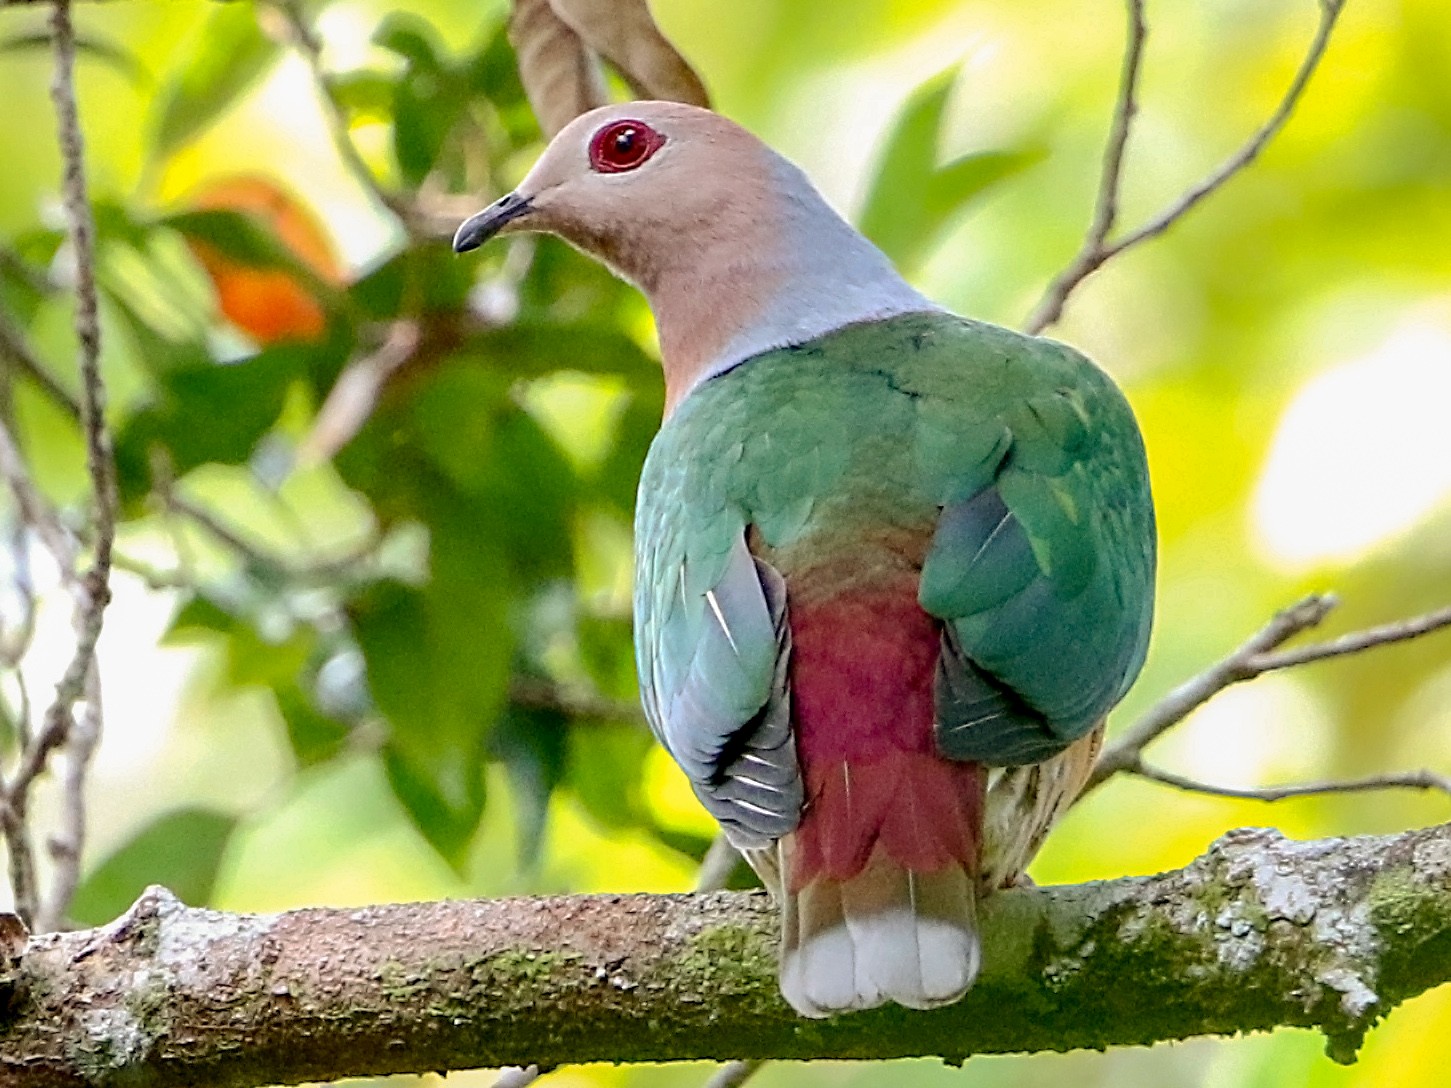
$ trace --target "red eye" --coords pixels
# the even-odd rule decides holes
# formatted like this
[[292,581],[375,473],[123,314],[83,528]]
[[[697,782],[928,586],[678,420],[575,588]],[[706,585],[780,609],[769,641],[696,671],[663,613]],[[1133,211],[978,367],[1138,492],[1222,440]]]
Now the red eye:
[[649,159],[665,142],[664,136],[641,121],[622,120],[608,124],[595,133],[588,148],[591,167],[599,173],[625,172],[636,168]]

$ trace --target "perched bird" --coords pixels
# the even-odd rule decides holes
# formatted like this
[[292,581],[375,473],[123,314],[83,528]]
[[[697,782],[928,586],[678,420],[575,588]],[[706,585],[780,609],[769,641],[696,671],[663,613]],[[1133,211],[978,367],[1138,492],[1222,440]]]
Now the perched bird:
[[636,102],[587,112],[560,132],[519,187],[460,226],[453,245],[461,253],[504,231],[550,231],[604,262],[646,294],[656,317],[666,386],[666,416],[644,464],[636,516],[635,638],[642,698],[650,724],[704,803],[782,904],[781,992],[797,1011],[813,1018],[887,1002],[924,1009],[956,1001],[973,983],[980,962],[977,901],[1016,878],[1089,773],[1106,717],[1141,669],[1151,624],[1156,543],[1144,448],[1128,403],[1106,375],[1070,347],[949,314],[910,287],[881,252],[836,214],[800,170],[736,124],[705,110],[666,102]]

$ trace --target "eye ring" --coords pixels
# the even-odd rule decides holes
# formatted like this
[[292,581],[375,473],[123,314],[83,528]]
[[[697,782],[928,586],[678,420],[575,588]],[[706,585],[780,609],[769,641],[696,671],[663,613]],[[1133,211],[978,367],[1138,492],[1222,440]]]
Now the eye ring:
[[601,127],[592,137],[589,147],[590,168],[599,173],[620,173],[636,169],[654,155],[665,142],[663,135],[643,122],[631,119],[621,119]]

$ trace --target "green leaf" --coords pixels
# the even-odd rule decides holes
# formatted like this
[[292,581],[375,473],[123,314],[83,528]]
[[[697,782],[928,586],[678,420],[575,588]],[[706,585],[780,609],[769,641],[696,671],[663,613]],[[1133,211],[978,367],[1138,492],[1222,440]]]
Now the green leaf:
[[600,692],[613,698],[631,702],[637,701],[634,651],[631,621],[624,617],[604,617],[585,614],[578,617],[575,630],[580,659]]
[[396,794],[424,835],[453,867],[463,867],[468,841],[483,811],[485,742],[504,706],[514,642],[509,613],[511,590],[504,560],[490,544],[486,526],[453,517],[442,514],[431,525],[431,581],[422,588],[389,581],[373,585],[350,604],[353,632],[365,659],[371,698],[391,726],[386,766]]
[[322,712],[309,692],[305,691],[299,683],[275,683],[272,690],[286,727],[291,748],[300,765],[305,767],[320,764],[339,754],[352,732],[349,725]]
[[637,387],[617,420],[614,440],[604,461],[588,483],[588,493],[628,517],[633,517],[639,480],[645,457],[663,415],[663,390],[657,382],[645,388]]
[[393,100],[395,79],[383,73],[369,70],[359,70],[330,77],[329,84],[333,97],[339,105],[353,113],[379,119],[391,119],[391,104]]
[[263,77],[280,54],[280,45],[260,30],[253,5],[231,3],[213,6],[191,47],[178,52],[184,58],[182,65],[158,97],[155,113],[155,137],[152,151],[155,158],[167,157],[200,133]]
[[230,635],[236,628],[238,621],[233,614],[205,595],[198,593],[185,603],[176,613],[161,640],[161,644],[169,646],[184,645],[193,640],[196,635]]
[[578,489],[575,473],[563,451],[529,413],[508,397],[505,377],[478,367],[456,365],[439,371],[415,400],[411,419],[417,444],[479,510],[494,512],[492,534],[503,544],[519,572],[530,579],[568,573],[573,557],[570,525]]
[[424,71],[441,72],[446,65],[437,43],[436,36],[429,24],[419,16],[406,12],[392,12],[383,19],[373,36],[374,43],[405,59],[413,67]]
[[408,67],[394,87],[393,107],[395,156],[404,179],[411,185],[418,186],[433,169],[443,151],[449,135],[469,103],[468,85],[456,75],[437,45],[431,28],[415,16],[396,12],[386,18],[374,38],[377,44],[405,58]]
[[414,765],[410,758],[391,742],[382,751],[383,764],[390,787],[411,820],[431,846],[460,874],[467,860],[469,846],[484,810],[486,797],[485,781],[481,771],[475,775],[475,782],[462,798],[447,795],[439,789],[436,776]]
[[[477,331],[454,350],[456,358],[483,361],[512,379],[536,377],[563,370],[592,374],[618,375],[640,385],[661,385],[659,365],[616,325],[597,320],[546,323],[527,320]],[[658,430],[658,414],[653,428]]]
[[115,449],[123,501],[133,502],[144,496],[151,485],[152,451],[158,445],[165,450],[178,476],[206,463],[243,464],[249,459],[258,442],[271,428],[281,412],[289,385],[308,373],[317,345],[285,344],[270,348],[248,359],[226,365],[207,362],[179,367],[164,376],[158,400],[126,421],[116,436]]
[[923,261],[953,217],[996,183],[1019,172],[1041,159],[1037,152],[984,151],[962,157],[940,167],[936,164],[943,114],[958,72],[955,66],[924,83],[911,95],[888,138],[859,221],[863,233],[900,265],[909,268]]
[[507,34],[507,20],[501,20],[468,65],[465,74],[471,94],[484,98],[493,106],[509,142],[516,146],[536,141],[541,135],[537,120],[529,104],[519,75],[516,56]]
[[0,246],[0,312],[6,315],[12,323],[23,327],[28,326],[42,305],[54,292],[42,269],[34,266],[18,254],[9,252]]
[[168,812],[155,820],[97,866],[82,882],[72,903],[68,916],[81,925],[99,925],[115,918],[131,905],[149,884],[163,884],[190,906],[206,906],[210,900],[224,852],[238,821],[233,816],[208,809],[190,808]]
[[349,290],[350,299],[367,317],[377,320],[392,320],[406,311],[428,313],[443,312],[456,313],[463,309],[474,280],[474,270],[467,261],[459,260],[447,243],[440,242],[411,247],[391,258],[358,280]]
[[518,827],[517,836],[521,870],[532,870],[539,861],[550,798],[563,779],[565,770],[568,720],[563,714],[552,710],[511,706],[500,719],[490,739],[489,753],[505,765],[509,778]]
[[603,825],[614,828],[652,826],[652,821],[641,794],[645,760],[654,742],[648,731],[637,724],[613,723],[590,723],[571,730],[569,737],[566,779],[570,788],[591,815]]

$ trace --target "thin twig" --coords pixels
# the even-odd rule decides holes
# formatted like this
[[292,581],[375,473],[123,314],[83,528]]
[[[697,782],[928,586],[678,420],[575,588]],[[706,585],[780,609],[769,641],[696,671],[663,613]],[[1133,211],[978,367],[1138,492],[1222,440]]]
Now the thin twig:
[[[1095,231],[1105,203],[1117,199],[1122,146],[1115,156],[1115,140],[1126,139],[1134,102],[1130,79],[1137,79],[1137,60],[1131,68],[1130,59],[1142,47],[1142,38],[1136,43],[1132,16],[1119,97],[1098,197],[1099,213],[1082,249],[1066,269],[1055,278],[1025,324],[1026,331],[1035,334],[1060,319],[1069,296],[1085,280],[1115,256],[1168,230],[1201,202],[1250,165],[1288,122],[1326,51],[1345,0],[1320,0],[1320,22],[1310,45],[1290,85],[1273,113],[1231,157],[1152,220],[1109,243],[1106,231],[1095,240]],[[1138,0],[1129,0],[1131,9]]]
[[1107,238],[1116,223],[1125,150],[1137,108],[1137,91],[1142,65],[1143,50],[1148,32],[1142,0],[1125,0],[1128,22],[1117,98],[1104,155],[1093,219],[1078,253],[1053,283],[1026,324],[1027,331],[1035,334],[1059,318],[1069,293],[1102,263]]
[[1378,646],[1407,641],[1451,626],[1451,605],[1415,617],[1374,627],[1308,646],[1271,653],[1262,653],[1251,661],[1250,665],[1259,673],[1295,667],[1311,662],[1358,653]]
[[165,570],[117,551],[113,555],[113,568],[127,573],[139,579],[148,589],[160,591],[197,588],[197,581],[185,569]]
[[694,890],[699,893],[718,891],[727,888],[730,877],[741,860],[740,854],[722,832],[717,834],[710,847],[702,860],[698,871]]
[[526,1066],[509,1066],[501,1069],[491,1088],[527,1088],[554,1067],[542,1067],[536,1064]]
[[594,692],[563,686],[548,680],[520,675],[510,682],[509,701],[523,708],[556,712],[571,718],[582,718],[616,722],[642,721],[642,711],[637,703],[612,699]]
[[274,0],[273,6],[285,19],[293,41],[309,70],[314,81],[335,147],[345,166],[368,192],[399,219],[404,228],[411,233],[415,231],[414,214],[407,201],[385,188],[363,158],[351,135],[345,111],[322,64],[322,42],[308,21],[307,15],[299,0]]
[[348,364],[334,383],[317,415],[311,430],[299,445],[296,461],[304,466],[319,464],[331,458],[357,434],[371,415],[385,386],[392,377],[417,357],[422,337],[422,330],[416,321],[400,320],[392,323],[378,348]]
[[703,1087],[705,1088],[739,1088],[766,1063],[761,1060],[731,1061],[720,1068]]
[[[39,730],[23,750],[18,767],[0,802],[0,815],[11,850],[11,865],[17,903],[24,901],[23,917],[33,924],[39,912],[32,857],[17,858],[14,842],[21,842],[24,854],[30,854],[25,814],[32,782],[45,770],[51,752],[67,741],[74,727],[74,707],[83,697],[98,704],[96,650],[110,593],[109,582],[117,512],[114,458],[104,417],[105,390],[100,368],[100,328],[95,276],[94,226],[87,194],[84,149],[74,84],[76,41],[70,15],[70,0],[55,0],[51,21],[55,56],[55,72],[51,87],[63,166],[62,196],[76,271],[75,323],[81,383],[80,417],[86,445],[86,461],[95,504],[93,553],[90,567],[79,581],[74,620],[75,644]],[[67,843],[79,858],[83,834],[77,829]],[[16,871],[28,863],[30,873]],[[85,742],[94,747],[95,737]]]
[[166,510],[201,529],[227,550],[237,555],[245,564],[291,582],[330,582],[355,570],[358,565],[372,556],[381,542],[371,535],[360,545],[337,557],[320,559],[305,563],[294,563],[266,551],[209,509],[181,495],[163,483],[157,490]]
[[39,388],[52,403],[73,420],[79,421],[81,416],[81,405],[49,372],[31,350],[18,330],[0,312],[0,358],[6,359],[23,375]]
[[1270,622],[1234,652],[1170,692],[1124,732],[1123,736],[1100,757],[1080,797],[1117,773],[1143,773],[1142,752],[1152,742],[1225,688],[1270,672],[1411,640],[1451,626],[1451,606],[1292,650],[1278,651],[1279,647],[1293,637],[1321,623],[1337,603],[1333,595],[1313,595],[1276,614]]
[[1173,690],[1126,730],[1120,739],[1101,755],[1080,796],[1085,795],[1112,775],[1131,768],[1145,747],[1225,688],[1256,675],[1248,663],[1299,633],[1320,624],[1338,602],[1332,595],[1312,595],[1279,612],[1254,636],[1228,656]]
[[27,529],[23,520],[17,518],[10,527],[11,531],[8,547],[12,569],[11,582],[14,591],[18,617],[4,617],[0,625],[0,667],[17,670],[30,647],[35,633],[37,608],[30,561],[30,546]]
[[39,912],[39,896],[33,850],[28,824],[23,813],[18,811],[8,800],[8,796],[0,796],[0,830],[6,845],[8,877],[16,912],[26,923],[28,928]]
[[1161,234],[1240,171],[1252,163],[1288,121],[1327,49],[1336,22],[1344,7],[1345,0],[1320,0],[1321,18],[1315,36],[1288,89],[1270,118],[1251,136],[1241,148],[1210,175],[1189,190],[1176,202],[1158,216],[1110,246],[1105,257],[1111,257],[1143,241]]
[[69,581],[74,577],[75,561],[75,546],[71,537],[47,500],[40,494],[7,421],[0,417],[0,473],[14,498],[23,523],[29,527],[51,555],[63,580]]
[[1374,791],[1394,789],[1436,790],[1451,796],[1451,778],[1426,769],[1409,772],[1391,773],[1341,781],[1327,781],[1271,787],[1243,788],[1213,785],[1140,762],[1128,770],[1137,776],[1181,790],[1220,797],[1274,802],[1286,799],[1317,795]]
[[48,850],[54,862],[54,871],[49,890],[36,917],[37,930],[41,932],[57,931],[64,925],[71,902],[79,885],[86,826],[86,782],[91,762],[102,731],[102,709],[99,670],[94,664],[88,677],[85,701],[80,707],[69,732],[64,753],[64,770],[61,780],[62,807],[61,828],[48,844]]

